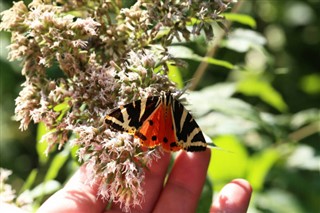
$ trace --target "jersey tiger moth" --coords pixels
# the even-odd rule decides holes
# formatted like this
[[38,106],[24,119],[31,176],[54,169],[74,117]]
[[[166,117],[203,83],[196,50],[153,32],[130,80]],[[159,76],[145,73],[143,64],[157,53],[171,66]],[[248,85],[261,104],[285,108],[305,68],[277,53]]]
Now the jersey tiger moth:
[[176,100],[170,92],[163,93],[159,96],[152,96],[138,100],[128,104],[124,105],[113,111],[105,117],[105,122],[113,129],[117,131],[127,132],[139,138],[142,145],[149,148],[152,148],[159,145],[166,151],[177,151],[181,149],[192,152],[197,151],[205,151],[207,144],[201,130],[196,122],[191,115],[178,100]]

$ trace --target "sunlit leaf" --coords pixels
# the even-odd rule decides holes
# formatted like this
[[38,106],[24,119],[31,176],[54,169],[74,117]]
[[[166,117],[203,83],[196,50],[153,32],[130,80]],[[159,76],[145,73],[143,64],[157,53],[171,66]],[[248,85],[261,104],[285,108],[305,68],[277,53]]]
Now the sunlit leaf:
[[203,56],[202,61],[206,61],[207,63],[223,67],[230,69],[233,69],[234,67],[234,65],[227,61],[223,60],[216,59],[214,58],[204,57]]
[[208,174],[214,184],[214,190],[220,190],[226,183],[235,178],[244,178],[246,173],[248,156],[247,152],[245,148],[236,137],[229,135],[225,135],[227,136],[223,136],[215,138],[214,143],[223,150],[213,149],[212,154],[208,170]]
[[48,145],[46,141],[42,141],[42,137],[47,133],[48,133],[48,130],[43,122],[40,122],[37,127],[37,141],[36,148],[39,159],[39,161],[41,164],[45,164],[48,160],[48,158],[45,154],[45,151]]
[[202,191],[201,196],[199,200],[198,205],[196,212],[198,213],[209,212],[212,202],[213,193],[212,186],[211,182],[209,178],[207,178],[205,183],[202,189]]
[[305,213],[301,207],[300,203],[297,199],[297,198],[287,191],[286,191],[279,189],[270,189],[265,192],[260,194],[255,198],[256,200],[256,205],[258,205],[261,209],[265,209],[272,210],[272,212],[288,212],[301,213]]
[[250,159],[250,163],[248,166],[248,173],[247,177],[249,182],[250,182],[254,189],[259,190],[261,190],[265,181],[265,178],[271,168],[279,158],[280,156],[277,150],[272,148],[269,149],[265,150],[264,150],[259,153],[253,155]]
[[313,170],[319,172],[320,166],[320,156],[318,156],[316,155],[316,151],[313,147],[305,145],[299,145],[290,156],[287,161],[287,165],[291,168],[297,168],[307,170]]
[[50,181],[43,182],[37,186],[35,188],[31,190],[31,194],[33,198],[43,197],[45,195],[49,195],[53,193],[59,189],[60,189],[61,185],[58,181],[52,180],[48,180]]
[[224,67],[230,69],[231,69],[235,66],[228,61],[216,59],[207,57],[203,57],[194,53],[191,49],[183,46],[172,46],[167,48],[170,54],[177,58],[186,59],[197,61],[206,61],[207,63],[215,65]]
[[52,161],[44,179],[45,181],[52,180],[56,178],[60,170],[67,160],[69,156],[69,150],[65,148],[64,150],[55,155],[55,156]]
[[251,30],[238,28],[234,31],[230,33],[227,40],[226,40],[224,45],[228,48],[241,53],[247,52],[251,47],[257,46],[261,46],[265,44],[266,44],[266,39],[260,34],[256,32]]
[[53,109],[55,110],[53,111],[60,112],[60,114],[58,118],[55,120],[60,121],[61,121],[64,116],[66,113],[70,108],[69,103],[68,103],[70,100],[70,98],[65,98],[64,102],[59,104],[55,106],[54,107]]
[[205,88],[200,91],[190,91],[187,97],[189,105],[185,106],[188,108],[197,116],[203,115],[212,109],[212,105],[211,101],[229,98],[230,97],[235,93],[236,89],[236,85],[233,83],[219,83],[221,84],[216,84]]
[[[252,121],[259,122],[260,122],[260,118],[259,114],[252,106],[245,102],[239,99],[233,98],[217,98],[207,99],[205,98],[201,100],[199,99],[192,99],[194,103],[198,103],[193,107],[195,107],[194,112],[197,115],[202,115],[212,110],[224,113],[224,114],[241,117]],[[201,97],[203,96],[198,96]]]
[[291,126],[294,128],[298,128],[304,125],[314,122],[319,121],[320,123],[320,109],[312,108],[311,108],[299,112],[293,115],[291,121]]
[[66,110],[68,107],[69,109],[68,101],[64,101],[64,102],[57,105],[53,108],[55,112],[58,112]]
[[26,190],[31,189],[31,188],[35,181],[38,173],[38,169],[33,169],[30,173],[23,185],[20,190],[20,191],[19,195],[20,194]]
[[288,108],[281,95],[278,91],[273,88],[269,82],[255,78],[251,78],[249,77],[239,82],[238,87],[238,91],[246,95],[251,96],[256,96],[260,98],[265,102],[282,112],[286,111],[287,109]]
[[258,125],[254,122],[248,120],[237,116],[232,116],[217,112],[210,112],[210,113],[206,115],[196,119],[196,120],[200,127],[203,132],[204,132],[211,137],[216,137],[220,135],[232,134],[235,135],[242,135],[248,133],[248,132],[253,130],[258,129]]
[[237,22],[242,24],[247,25],[253,28],[256,28],[256,21],[250,16],[245,14],[231,13],[224,13],[223,16],[228,20],[233,22]]
[[300,83],[302,90],[309,94],[313,95],[320,94],[320,74],[316,73],[308,75],[307,75],[302,78]]
[[169,79],[176,83],[178,88],[182,89],[183,87],[184,89],[184,85],[180,70],[179,69],[177,66],[172,65],[169,63],[167,63],[168,69],[169,67],[169,71],[168,75]]

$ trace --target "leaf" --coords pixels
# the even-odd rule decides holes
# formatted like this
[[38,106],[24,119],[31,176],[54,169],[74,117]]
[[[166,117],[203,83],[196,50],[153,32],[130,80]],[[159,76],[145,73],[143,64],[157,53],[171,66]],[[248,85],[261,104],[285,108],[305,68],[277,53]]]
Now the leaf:
[[221,84],[216,84],[205,88],[200,91],[190,91],[188,97],[189,106],[185,106],[188,108],[198,116],[202,115],[206,113],[212,109],[211,106],[210,102],[213,100],[218,100],[228,98],[232,96],[235,93],[236,89],[236,84],[232,83],[219,83]]
[[59,112],[67,110],[69,107],[68,100],[66,100],[62,103],[58,104],[53,108],[55,112]]
[[299,200],[291,194],[288,192],[281,189],[270,189],[262,193],[257,195],[255,199],[255,205],[259,206],[260,208],[265,210],[262,212],[282,212],[299,213],[303,213],[305,212],[300,204]]
[[238,83],[238,91],[246,95],[251,96],[256,96],[258,97],[281,112],[285,112],[288,108],[282,97],[280,93],[273,88],[269,82],[262,80],[261,80],[256,77],[247,77],[247,78],[243,80]]
[[316,73],[308,75],[307,75],[302,78],[300,84],[300,86],[304,92],[308,93],[306,94],[315,95],[320,94],[320,74]]
[[192,110],[196,116],[200,116],[205,114],[211,111],[215,111],[230,115],[244,118],[252,121],[259,122],[261,121],[259,113],[252,106],[245,102],[239,99],[233,98],[229,98],[213,97],[202,95],[202,93],[194,93],[189,95],[190,101],[191,99],[190,103],[197,103],[194,105],[190,105],[194,107]]
[[37,127],[37,141],[36,148],[39,159],[40,164],[45,164],[48,160],[47,156],[45,155],[45,151],[48,145],[46,141],[42,141],[42,137],[47,133],[48,133],[48,130],[43,122],[40,122]]
[[168,47],[168,50],[169,54],[170,54],[177,58],[186,59],[197,61],[204,61],[211,64],[223,67],[230,69],[234,69],[234,65],[227,61],[211,58],[207,57],[203,57],[194,53],[191,49],[183,46],[178,46],[178,45],[176,46],[172,46]]
[[70,98],[65,98],[63,103],[61,103],[57,105],[53,108],[55,110],[53,111],[60,112],[60,114],[58,118],[55,120],[60,121],[61,121],[64,116],[69,109],[70,109],[70,105],[69,104]]
[[280,155],[278,151],[273,148],[269,148],[259,153],[254,154],[250,159],[249,161],[248,172],[247,178],[251,185],[257,190],[262,190],[262,189],[266,176],[272,167],[277,161],[280,157]]
[[319,171],[320,160],[320,156],[318,156],[316,155],[316,151],[313,147],[305,145],[299,145],[289,157],[287,160],[287,165],[291,168],[297,168],[307,170]]
[[214,140],[214,143],[223,150],[213,149],[211,158],[208,170],[208,174],[211,180],[215,185],[215,191],[219,190],[227,183],[231,180],[235,178],[244,178],[246,174],[247,168],[248,154],[244,146],[240,142],[237,138],[231,135],[226,135],[218,137]]
[[291,119],[291,124],[289,125],[296,129],[297,128],[299,128],[307,124],[314,122],[319,121],[320,115],[320,110],[315,108],[310,108],[312,109],[307,109],[299,112],[293,115]]
[[184,89],[184,84],[182,78],[181,73],[178,67],[170,64],[171,63],[167,63],[168,69],[169,67],[169,71],[168,75],[169,79],[176,83],[178,88],[182,89],[183,87]]
[[248,132],[253,130],[258,129],[258,125],[254,122],[239,117],[231,116],[222,113],[216,112],[210,112],[210,113],[205,115],[205,116],[198,118],[197,117],[197,122],[200,127],[202,131],[209,135],[211,137],[216,137],[222,135],[226,135],[230,134],[235,135],[242,135],[248,133]]
[[224,13],[223,16],[228,20],[234,22],[236,22],[247,25],[253,28],[256,28],[256,23],[255,19],[250,16],[245,14],[231,13]]
[[61,188],[61,184],[57,181],[53,180],[49,180],[49,181],[44,182],[40,184],[30,191],[33,198],[43,197],[44,195],[48,195],[53,193],[59,189]]
[[204,185],[202,191],[201,196],[199,200],[196,212],[198,213],[209,212],[211,207],[213,194],[212,185],[210,179],[207,177]]
[[234,31],[230,33],[227,40],[225,40],[225,47],[238,52],[243,53],[248,51],[251,47],[260,46],[266,44],[266,39],[260,34],[256,32],[251,30],[238,28]]
[[20,191],[19,195],[20,194],[25,191],[31,189],[31,188],[34,183],[38,173],[38,169],[33,169],[30,173],[28,177],[24,183],[20,190]]
[[71,151],[67,149],[65,145],[65,149],[61,152],[58,153],[53,159],[48,170],[44,179],[46,181],[52,180],[56,178],[58,173],[67,160],[69,156],[69,151]]
[[230,69],[233,69],[234,67],[234,65],[227,61],[223,60],[216,59],[214,58],[204,57],[200,60],[207,62],[207,63],[223,67]]

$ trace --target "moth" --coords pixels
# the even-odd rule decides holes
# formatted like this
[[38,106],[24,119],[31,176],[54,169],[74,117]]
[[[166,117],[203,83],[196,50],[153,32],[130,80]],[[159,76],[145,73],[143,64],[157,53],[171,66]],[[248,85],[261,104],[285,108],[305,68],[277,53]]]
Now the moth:
[[191,115],[179,101],[175,99],[173,95],[169,92],[156,96],[152,96],[138,100],[128,104],[121,106],[113,111],[105,117],[105,123],[109,125],[113,130],[129,133],[140,139],[141,144],[146,147],[151,148],[161,145],[164,150],[169,152],[173,151],[184,150],[192,152],[206,150],[207,144],[201,130],[196,122]]

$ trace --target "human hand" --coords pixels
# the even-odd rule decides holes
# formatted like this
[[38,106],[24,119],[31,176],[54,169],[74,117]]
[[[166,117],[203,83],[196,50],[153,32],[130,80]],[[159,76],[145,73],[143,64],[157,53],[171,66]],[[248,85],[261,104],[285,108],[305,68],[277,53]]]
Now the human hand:
[[[131,209],[131,212],[165,212],[169,213],[174,212],[195,212],[205,179],[210,158],[210,150],[208,149],[204,152],[195,153],[183,152],[179,153],[164,187],[163,185],[170,160],[170,153],[165,153],[163,157],[156,162],[154,162],[149,170],[146,170],[145,183],[145,197],[144,201],[141,205]],[[85,184],[86,176],[86,169],[83,165],[63,188],[50,197],[40,208],[38,212],[43,213],[58,212],[62,213],[67,212],[87,213],[88,212],[97,213],[99,212],[118,213],[122,212],[118,205],[113,204],[109,211],[104,211],[109,202],[97,197],[98,187],[98,183],[92,187]],[[229,213],[242,213],[247,211],[252,191],[250,184],[246,181],[241,179],[235,179],[224,187],[215,201],[214,200],[210,213],[217,213],[222,212]]]

